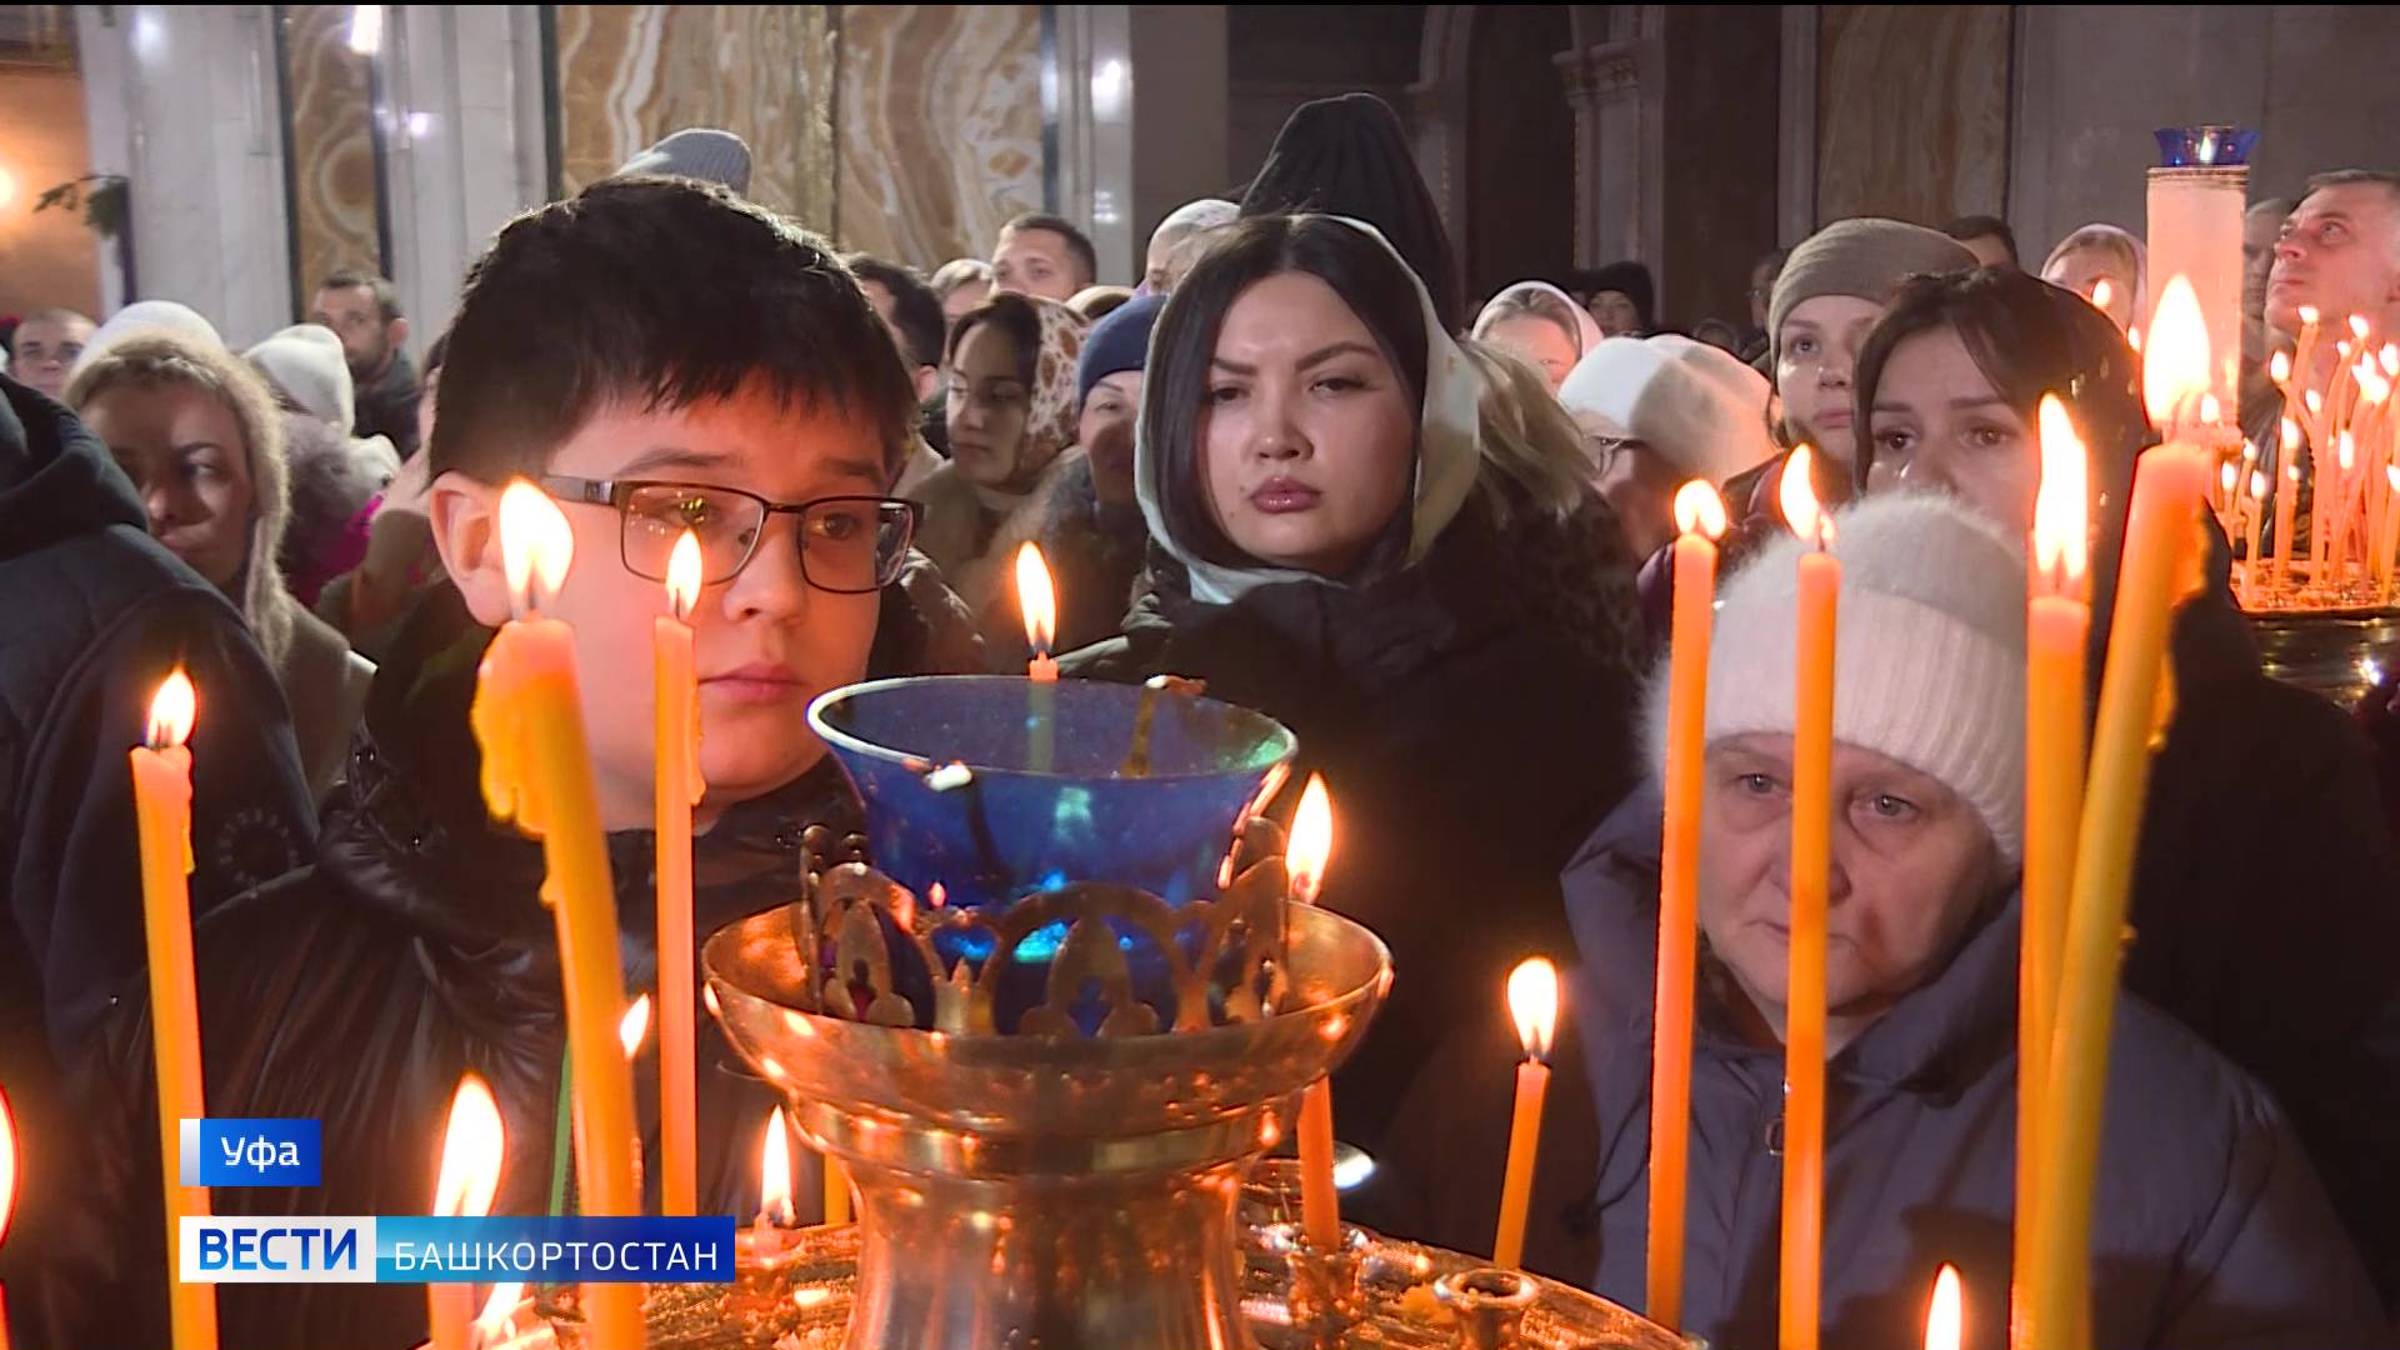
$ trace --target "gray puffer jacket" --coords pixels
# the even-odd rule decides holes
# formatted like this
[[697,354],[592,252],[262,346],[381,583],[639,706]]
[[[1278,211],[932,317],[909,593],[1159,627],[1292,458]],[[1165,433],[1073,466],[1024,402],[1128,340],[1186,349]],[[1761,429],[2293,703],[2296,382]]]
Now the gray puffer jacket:
[[[2096,1350],[2271,1350],[2392,1345],[2372,1287],[2301,1148],[2264,1090],[2162,1013],[2127,995],[2117,1006],[2095,1219],[2094,1340]],[[1829,1067],[1824,1340],[1849,1350],[1911,1350],[1921,1343],[1925,1302],[1941,1263],[1957,1264],[1969,1292],[1967,1346],[2006,1345],[2015,1151],[2017,910],[2014,901],[1972,934],[1939,977],[1903,999],[1842,1051]],[[1645,1295],[1649,1096],[1660,808],[1654,790],[1634,797],[1602,824],[1564,875],[1564,890],[1583,961],[1573,996],[1598,1120],[1599,1293],[1638,1309]],[[1741,1040],[1725,1014],[1731,978],[1705,956],[1694,1068],[1684,1329],[1722,1350],[1772,1346],[1776,1331],[1782,1051]]]

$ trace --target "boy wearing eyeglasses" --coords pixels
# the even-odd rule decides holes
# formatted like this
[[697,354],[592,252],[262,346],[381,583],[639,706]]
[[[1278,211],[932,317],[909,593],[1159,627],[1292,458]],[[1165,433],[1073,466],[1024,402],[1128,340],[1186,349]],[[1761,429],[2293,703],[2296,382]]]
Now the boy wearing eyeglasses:
[[[556,500],[575,533],[572,570],[542,612],[573,627],[586,735],[616,885],[627,996],[654,988],[651,637],[671,548],[686,529],[698,539],[704,571],[694,628],[705,796],[695,811],[695,930],[700,934],[794,896],[808,827],[856,828],[850,786],[804,720],[812,698],[868,676],[972,668],[975,659],[932,660],[946,629],[972,631],[909,550],[917,510],[887,492],[915,437],[916,395],[889,336],[851,275],[818,240],[722,190],[678,179],[609,180],[507,225],[470,274],[450,338],[429,458],[429,520],[453,588],[435,588],[381,668],[345,790],[329,809],[317,865],[231,903],[196,934],[210,1114],[323,1121],[323,1186],[217,1192],[218,1213],[372,1215],[428,1212],[447,1107],[463,1072],[489,1082],[507,1127],[507,1159],[494,1214],[575,1213],[560,976],[538,845],[487,818],[467,712],[483,647],[512,610],[496,532],[499,494],[513,478],[534,481]],[[425,1336],[422,1291],[402,1286],[225,1286],[219,1291],[228,1346],[409,1345]],[[759,1138],[776,1096],[752,1079],[699,1012],[700,1212],[748,1215],[757,1209]],[[158,1307],[170,1276],[147,1213],[122,1227],[129,1249],[127,1306]],[[128,1101],[122,1156],[149,1167],[146,1020],[123,1059],[143,1084]],[[656,1050],[645,1048],[635,1066],[650,1208],[657,1206]],[[127,1193],[154,1207],[156,1176],[143,1175]]]

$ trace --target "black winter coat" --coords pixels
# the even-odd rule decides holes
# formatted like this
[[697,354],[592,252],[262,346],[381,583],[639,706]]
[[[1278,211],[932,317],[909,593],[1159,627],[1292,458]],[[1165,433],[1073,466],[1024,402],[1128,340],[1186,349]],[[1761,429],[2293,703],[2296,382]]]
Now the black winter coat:
[[[2117,1006],[2095,1216],[2094,1345],[2106,1350],[2343,1347],[2364,1350],[2393,1343],[2373,1290],[2300,1145],[2262,1088],[2149,1004],[2128,995]],[[1998,1348],[2006,1343],[2015,1146],[2015,904],[1974,932],[1938,977],[1902,999],[1837,1055],[1829,1067],[1824,1319],[1826,1343],[1863,1350],[1911,1350],[1922,1342],[1924,1300],[1943,1261],[1958,1264],[1969,1292],[1967,1346]],[[1644,793],[1602,826],[1566,875],[1567,900],[1583,959],[1572,991],[1592,1097],[1560,1106],[1596,1111],[1601,1163],[1593,1199],[1599,1218],[1598,1293],[1637,1308],[1644,1299],[1659,803]],[[1726,1350],[1771,1346],[1775,1335],[1779,1162],[1770,1146],[1782,1102],[1783,1052],[1746,1041],[1729,1023],[1730,977],[1704,978],[1695,1057],[1684,1329]]]
[[297,864],[313,838],[314,816],[278,683],[232,603],[149,537],[140,500],[105,448],[63,406],[0,376],[0,1082],[10,1097],[25,1162],[8,1243],[0,1246],[0,1272],[18,1345],[96,1344],[81,1317],[100,1304],[83,1278],[37,1278],[32,1268],[65,1273],[106,1257],[114,1237],[91,1229],[79,1179],[88,1169],[71,1081],[87,1066],[94,1031],[115,998],[143,978],[145,943],[128,750],[145,739],[149,702],[159,682],[180,662],[198,688],[191,894],[196,912]]
[[[329,806],[316,864],[236,900],[195,934],[210,1114],[315,1118],[323,1123],[324,1184],[316,1188],[218,1191],[219,1214],[398,1214],[427,1212],[446,1112],[461,1075],[472,1068],[490,1084],[508,1132],[509,1154],[493,1213],[549,1213],[565,1037],[553,918],[535,897],[545,869],[538,844],[488,820],[477,786],[479,757],[467,721],[477,665],[492,633],[471,623],[453,588],[433,590],[379,674],[346,786]],[[859,826],[857,798],[831,757],[786,788],[731,808],[695,843],[695,932],[700,935],[797,895],[803,831],[819,824],[847,834]],[[425,1337],[422,1291],[400,1286],[223,1286],[219,1294],[227,1346],[402,1350]],[[746,1216],[757,1209],[759,1131],[781,1097],[751,1076],[704,1010],[698,1010],[699,1212]],[[629,830],[608,836],[627,994],[655,987],[653,836]],[[921,657],[961,620],[955,612],[923,617],[911,596],[948,597],[922,575],[885,593],[877,675],[925,671]],[[147,1017],[125,1027],[128,1088],[119,1113],[138,1140],[151,1107]],[[637,1110],[645,1136],[647,1209],[656,1212],[658,1182],[655,1036],[636,1068]],[[128,1267],[141,1307],[153,1312],[162,1253],[143,1241]],[[158,1193],[154,1167],[126,1182],[137,1204]],[[160,1230],[147,1206],[126,1246]]]
[[[1338,828],[1322,902],[1370,926],[1391,946],[1397,975],[1392,997],[1357,1055],[1333,1078],[1339,1137],[1381,1157],[1387,1139],[1411,1127],[1397,1109],[1425,1054],[1452,1024],[1497,1002],[1509,967],[1530,953],[1565,958],[1569,942],[1555,878],[1581,837],[1633,782],[1634,634],[1629,564],[1613,520],[1598,512],[1558,526],[1517,525],[1501,533],[1472,502],[1419,565],[1356,588],[1306,582],[1267,585],[1226,606],[1193,601],[1180,573],[1153,554],[1154,587],[1129,618],[1125,637],[1067,658],[1068,674],[1129,681],[1167,673],[1206,680],[1210,695],[1275,716],[1300,739],[1295,789],[1312,770],[1326,775]],[[1377,1180],[1353,1208],[1370,1223]]]

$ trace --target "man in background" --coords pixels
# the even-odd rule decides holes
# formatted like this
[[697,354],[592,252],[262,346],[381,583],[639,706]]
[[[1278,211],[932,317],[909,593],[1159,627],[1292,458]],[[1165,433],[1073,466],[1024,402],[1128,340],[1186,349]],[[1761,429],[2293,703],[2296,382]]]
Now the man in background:
[[418,442],[416,410],[421,391],[418,377],[404,350],[410,326],[401,311],[397,291],[386,277],[366,271],[342,270],[325,277],[312,298],[309,320],[331,329],[340,338],[356,389],[355,430],[358,437],[387,436],[405,458],[415,452]]
[[1071,222],[1054,214],[1026,213],[1011,220],[1001,230],[992,261],[994,289],[1051,299],[1062,304],[1097,280],[1096,252],[1089,238]]
[[9,336],[7,369],[16,379],[54,400],[60,399],[73,367],[95,332],[94,320],[78,312],[63,308],[37,309],[23,319]]

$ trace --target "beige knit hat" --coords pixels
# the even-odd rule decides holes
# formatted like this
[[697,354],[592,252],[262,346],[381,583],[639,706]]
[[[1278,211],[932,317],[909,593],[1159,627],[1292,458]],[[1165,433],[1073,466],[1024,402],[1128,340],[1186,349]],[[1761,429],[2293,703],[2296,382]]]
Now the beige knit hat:
[[1863,217],[1840,220],[1828,225],[1794,248],[1776,279],[1770,302],[1768,329],[1772,351],[1779,356],[1781,330],[1791,311],[1803,301],[1825,295],[1853,296],[1881,305],[1888,303],[1903,281],[1913,275],[1976,267],[1977,259],[1964,245],[1936,230],[1891,219]]
[[[2025,561],[2021,548],[1998,528],[1950,497],[1900,493],[1872,496],[1834,515],[1834,554],[1843,566],[1837,621],[1834,735],[1838,742],[1876,752],[1941,781],[1974,809],[2011,865],[2021,858],[2024,754]],[[1747,733],[1789,733],[1795,728],[1796,567],[1805,545],[1785,533],[1757,550],[1721,590],[1707,688],[1706,741]],[[1664,779],[1666,680],[1663,669],[1646,694],[1645,719],[1652,769]]]
[[1764,377],[1716,347],[1672,334],[1643,339],[1623,337],[1604,339],[1580,360],[1559,389],[1559,399],[1589,434],[1643,443],[1687,477],[1704,478],[1715,486],[1779,453],[1768,432],[1766,411],[1770,390]]

